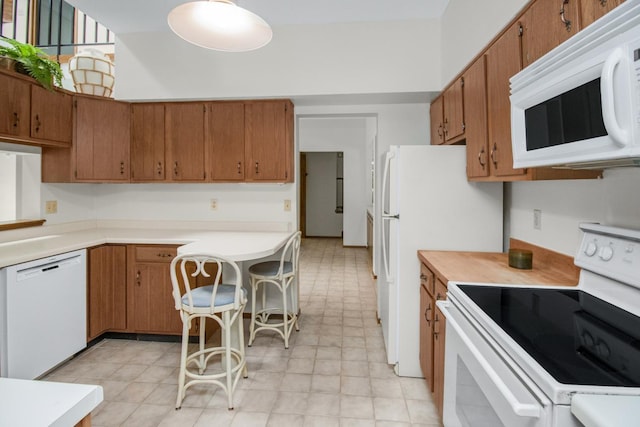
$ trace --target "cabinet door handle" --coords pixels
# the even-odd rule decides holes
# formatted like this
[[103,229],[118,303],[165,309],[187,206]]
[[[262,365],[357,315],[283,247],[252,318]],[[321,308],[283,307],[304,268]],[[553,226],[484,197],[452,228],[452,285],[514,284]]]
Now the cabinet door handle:
[[168,253],[162,253],[162,252],[157,254],[158,257],[163,258],[172,257],[172,254]]
[[141,286],[141,272],[139,271],[137,271],[136,276],[136,282],[137,286]]
[[444,123],[444,132],[445,136],[448,135],[448,118],[445,118]]
[[482,167],[483,171],[484,170],[486,165],[486,162],[485,157],[486,159],[485,153],[486,155],[485,149],[483,146],[482,148],[478,155],[478,159],[479,163]]
[[430,312],[432,308],[430,302],[429,304],[426,308],[424,313],[424,317],[427,324],[427,326],[431,326],[431,321],[429,317],[429,312]]
[[434,334],[434,339],[437,339],[440,332],[438,327],[437,329],[436,327],[439,326],[439,318],[437,312],[434,318],[434,329],[433,336]]
[[496,154],[497,154],[497,143],[494,142],[493,147],[491,151],[490,156],[495,168],[497,169],[498,165],[498,162]]
[[35,117],[36,123],[35,131],[38,132],[40,132],[39,131],[41,124],[38,113]]
[[238,161],[237,166],[237,173],[240,174],[241,174],[241,163],[242,162]]
[[566,9],[565,6],[569,4],[569,0],[562,0],[562,3],[560,11],[560,15],[561,21],[565,26],[567,32],[571,32],[572,24],[571,20],[566,19],[565,14]]
[[19,116],[17,112],[14,112],[13,114],[14,116],[13,127],[18,127],[19,123]]
[[606,7],[607,3],[607,0],[600,0],[600,3],[602,7]]
[[437,134],[440,139],[443,135],[442,131],[443,127],[441,122],[438,126]]
[[162,162],[158,162],[157,167],[157,173],[159,176],[162,175]]
[[255,173],[258,174],[259,174],[259,162],[255,162]]
[[125,165],[124,161],[121,161],[120,164],[120,174],[123,175],[124,175],[125,169]]
[[174,166],[174,176],[178,177],[178,163],[179,162],[175,161]]

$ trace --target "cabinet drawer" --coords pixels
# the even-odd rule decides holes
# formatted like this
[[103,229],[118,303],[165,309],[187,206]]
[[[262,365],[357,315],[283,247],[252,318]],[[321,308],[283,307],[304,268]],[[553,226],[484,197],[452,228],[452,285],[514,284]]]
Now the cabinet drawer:
[[431,296],[434,296],[435,287],[434,274],[425,264],[421,263],[420,268],[420,278],[421,286],[423,286]]
[[447,286],[446,286],[444,282],[439,279],[441,278],[436,278],[435,289],[435,297],[436,301],[438,300],[442,300],[446,299]]
[[135,261],[152,262],[170,262],[177,254],[177,246],[135,246]]

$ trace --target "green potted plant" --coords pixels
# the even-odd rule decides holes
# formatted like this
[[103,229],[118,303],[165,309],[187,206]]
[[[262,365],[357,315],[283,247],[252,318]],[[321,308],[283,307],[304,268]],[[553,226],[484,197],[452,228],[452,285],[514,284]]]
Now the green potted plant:
[[2,36],[1,41],[5,43],[0,45],[0,57],[5,57],[15,61],[17,71],[20,72],[20,68],[47,89],[52,90],[54,85],[62,87],[63,72],[58,62],[51,60],[44,51],[30,44],[21,42]]

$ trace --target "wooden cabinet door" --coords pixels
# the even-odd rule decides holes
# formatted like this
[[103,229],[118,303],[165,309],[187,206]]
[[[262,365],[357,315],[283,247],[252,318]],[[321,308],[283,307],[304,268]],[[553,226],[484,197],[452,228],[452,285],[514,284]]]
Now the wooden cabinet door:
[[30,135],[30,83],[4,74],[0,74],[0,134],[12,137],[24,137],[28,138]]
[[182,323],[173,299],[169,263],[144,263],[140,262],[133,265],[134,272],[132,289],[133,299],[132,297],[131,322],[130,327],[134,332],[149,333],[162,333],[179,334],[182,329]]
[[426,286],[420,285],[420,311],[421,315],[420,320],[420,352],[419,354],[420,366],[430,391],[433,391],[434,384],[433,379],[434,368],[433,364],[434,348],[433,324],[434,306],[434,298],[428,292]]
[[436,305],[435,309],[433,325],[434,325],[434,329],[433,333],[434,343],[434,403],[438,410],[441,417],[443,413],[444,385],[444,367],[446,322],[443,314]]
[[445,140],[448,141],[453,139],[463,134],[465,130],[463,105],[464,95],[464,78],[459,78],[450,86],[444,91],[444,128]]
[[430,123],[431,145],[438,145],[444,143],[444,129],[443,118],[444,114],[443,105],[443,96],[439,96],[431,102],[430,111]]
[[205,131],[206,117],[206,107],[204,103],[167,103],[165,107],[165,142],[168,146],[168,157],[167,178],[173,181],[182,181],[201,182],[206,180],[206,161],[205,157],[206,149]]
[[126,282],[127,278],[126,267],[126,245],[105,245],[88,249],[88,269],[89,275],[87,296],[88,300],[87,315],[88,320],[87,337],[88,342],[107,331],[126,331]]
[[623,3],[624,0],[580,0],[581,22],[581,29],[586,27],[618,6]]
[[30,134],[32,138],[52,141],[66,145],[70,145],[72,140],[72,103],[73,99],[72,95],[59,91],[50,91],[38,85],[31,85],[31,129]]
[[165,128],[164,124],[165,116],[164,104],[131,104],[131,181],[142,182],[164,181],[166,165],[165,158]]
[[266,101],[262,102],[249,102],[245,104],[245,141],[246,159],[245,178],[249,181],[269,181],[292,182],[292,160],[293,142],[292,127],[293,109],[289,101]]
[[511,106],[509,97],[510,93],[509,78],[521,70],[520,31],[520,25],[515,23],[486,51],[488,116],[489,134],[489,155],[491,175],[500,177],[504,176],[523,175],[526,171],[522,169],[514,169],[513,164],[511,138]]
[[243,181],[245,176],[245,109],[243,103],[231,103],[221,102],[209,104],[209,124],[208,129],[211,169],[211,177],[213,181]]
[[170,274],[170,262],[176,254],[176,248],[172,246],[146,245],[129,245],[127,255],[129,263],[128,328],[134,332],[147,333],[181,334],[182,329],[182,323],[173,298]]
[[579,0],[535,0],[522,16],[523,34],[522,46],[523,58],[523,66],[527,66],[575,34],[580,30],[580,10]]
[[467,178],[485,177],[489,176],[489,168],[487,115],[486,61],[484,56],[481,56],[470,66],[464,74],[464,89],[465,93],[464,102],[464,110],[470,113],[465,116],[466,125],[465,133],[467,156]]
[[128,103],[93,97],[87,97],[77,96],[75,105],[76,115],[76,128],[74,144],[75,152],[75,180],[80,181],[128,181],[130,174],[130,107]]

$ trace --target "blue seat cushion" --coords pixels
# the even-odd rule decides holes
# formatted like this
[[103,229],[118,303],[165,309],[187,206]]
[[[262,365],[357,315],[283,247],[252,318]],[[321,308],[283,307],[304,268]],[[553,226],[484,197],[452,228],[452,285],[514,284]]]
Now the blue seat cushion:
[[[252,265],[249,269],[249,273],[262,276],[277,276],[280,265],[280,261],[266,261]],[[283,274],[287,274],[291,273],[293,268],[292,263],[287,261],[283,265]]]
[[[208,285],[192,289],[191,293],[194,307],[209,307],[214,286],[212,285]],[[233,285],[219,284],[218,287],[215,299],[214,306],[221,306],[233,303],[235,296],[235,291],[236,287]],[[189,306],[189,300],[186,294],[182,298],[182,303]],[[245,298],[246,296],[246,291],[243,287],[241,291]]]

